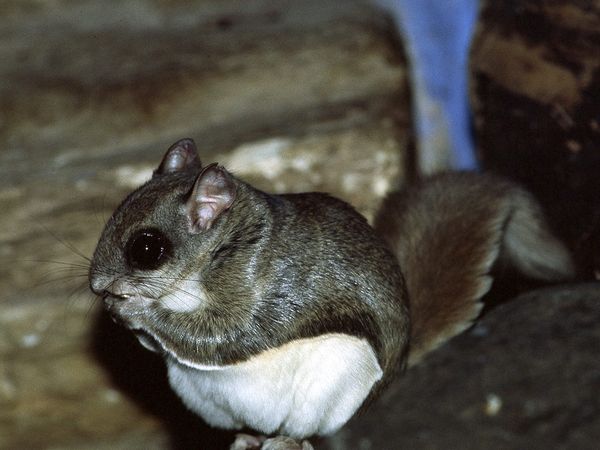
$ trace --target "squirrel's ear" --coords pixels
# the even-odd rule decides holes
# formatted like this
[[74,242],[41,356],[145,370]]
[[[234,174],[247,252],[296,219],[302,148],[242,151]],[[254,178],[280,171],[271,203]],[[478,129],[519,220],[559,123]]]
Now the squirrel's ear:
[[158,168],[154,173],[157,174],[161,174],[182,171],[192,167],[200,168],[201,166],[200,160],[197,153],[196,145],[192,139],[186,138],[187,139],[182,139],[173,144],[167,151],[164,156],[161,163]]
[[197,233],[208,230],[216,219],[225,211],[231,207],[235,198],[236,192],[236,187],[231,175],[223,168],[215,163],[208,166],[199,174],[192,189],[189,197],[186,203],[186,212],[188,219],[191,233]]

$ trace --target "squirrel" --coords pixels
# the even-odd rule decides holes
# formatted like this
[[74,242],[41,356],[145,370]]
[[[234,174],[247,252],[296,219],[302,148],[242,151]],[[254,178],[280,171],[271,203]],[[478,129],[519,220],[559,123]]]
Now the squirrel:
[[501,261],[527,276],[551,282],[570,278],[575,270],[568,250],[551,232],[537,203],[529,193],[507,180],[490,175],[461,172],[433,175],[385,198],[373,226],[347,203],[323,193],[269,195],[240,180],[218,164],[202,165],[192,139],[181,139],[168,149],[151,179],[128,196],[109,219],[95,249],[89,271],[89,284],[115,320],[134,332],[141,344],[165,358],[170,385],[186,405],[212,426],[230,429],[250,428],[264,435],[281,435],[268,440],[241,435],[231,448],[312,448],[308,442],[296,443],[312,436],[333,434],[375,398],[395,376],[455,335],[470,327],[482,309],[481,297],[491,288],[493,267]]

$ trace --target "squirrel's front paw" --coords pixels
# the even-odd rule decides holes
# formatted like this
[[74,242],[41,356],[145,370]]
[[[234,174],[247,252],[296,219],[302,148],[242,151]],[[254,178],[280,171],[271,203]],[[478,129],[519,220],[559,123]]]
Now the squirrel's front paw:
[[278,437],[267,439],[263,444],[260,450],[314,450],[313,446],[309,442],[305,440],[300,443],[294,439],[284,436],[276,436]]
[[230,446],[230,450],[314,450],[313,446],[307,441],[303,441],[300,443],[293,439],[285,436],[279,436],[272,438],[266,439],[263,437],[258,437],[245,434],[237,434],[234,443]]
[[259,437],[241,433],[236,434],[236,438],[229,450],[259,450],[266,439],[263,437]]

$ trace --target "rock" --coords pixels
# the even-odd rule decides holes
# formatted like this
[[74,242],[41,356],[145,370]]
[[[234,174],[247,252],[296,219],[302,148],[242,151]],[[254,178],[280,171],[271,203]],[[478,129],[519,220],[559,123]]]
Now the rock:
[[144,413],[141,407],[130,400],[111,383],[107,371],[102,368],[90,350],[93,311],[90,302],[82,302],[80,297],[70,303],[66,297],[47,297],[32,295],[12,304],[3,300],[0,304],[0,357],[2,361],[0,368],[0,449],[32,448],[83,448],[93,442],[99,443],[93,448],[108,448],[111,441],[118,449],[121,442],[153,438],[154,442],[167,442],[158,419]]
[[518,180],[535,193],[551,216],[559,233],[567,239],[578,257],[579,263],[587,276],[600,276],[600,207],[597,194],[600,190],[600,118],[599,114],[600,94],[600,8],[599,2],[547,0],[513,0],[505,2],[484,1],[478,31],[473,43],[472,56],[473,95],[476,138],[484,164],[488,168]]
[[492,310],[469,331],[452,340],[393,383],[367,412],[351,421],[342,431],[327,440],[322,448],[331,449],[474,449],[596,449],[600,433],[600,361],[599,357],[600,341],[600,284],[586,284],[542,289],[524,294]]
[[[11,178],[37,168],[37,156],[44,150],[43,170],[50,158],[57,166],[73,165],[85,158],[105,158],[109,155],[123,162],[125,154],[143,153],[158,143],[160,149],[184,135],[196,136],[205,153],[271,135],[304,134],[309,123],[332,127],[345,120],[354,124],[390,108],[390,100],[406,98],[405,72],[382,17],[355,0],[340,8],[333,2],[308,1],[290,8],[250,1],[247,9],[240,10],[233,4],[218,1],[172,2],[171,9],[153,1],[121,2],[105,9],[98,1],[89,0],[73,5],[61,1],[59,12],[48,6],[33,14],[19,14],[4,26],[4,38],[0,53],[4,62],[0,71],[3,81],[0,97],[2,104],[0,142],[12,162]],[[95,20],[86,19],[96,13]]]

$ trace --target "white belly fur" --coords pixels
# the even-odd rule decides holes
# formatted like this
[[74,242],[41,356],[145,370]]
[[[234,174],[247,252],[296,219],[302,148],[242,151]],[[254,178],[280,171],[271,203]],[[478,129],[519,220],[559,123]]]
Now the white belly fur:
[[210,425],[227,429],[248,427],[265,434],[280,433],[296,438],[332,434],[348,421],[364,401],[373,386],[382,376],[382,371],[372,348],[366,340],[342,334],[329,334],[314,338],[298,340],[260,354],[243,363],[207,369],[190,366],[173,358],[167,360],[170,384],[190,409],[197,413]]

